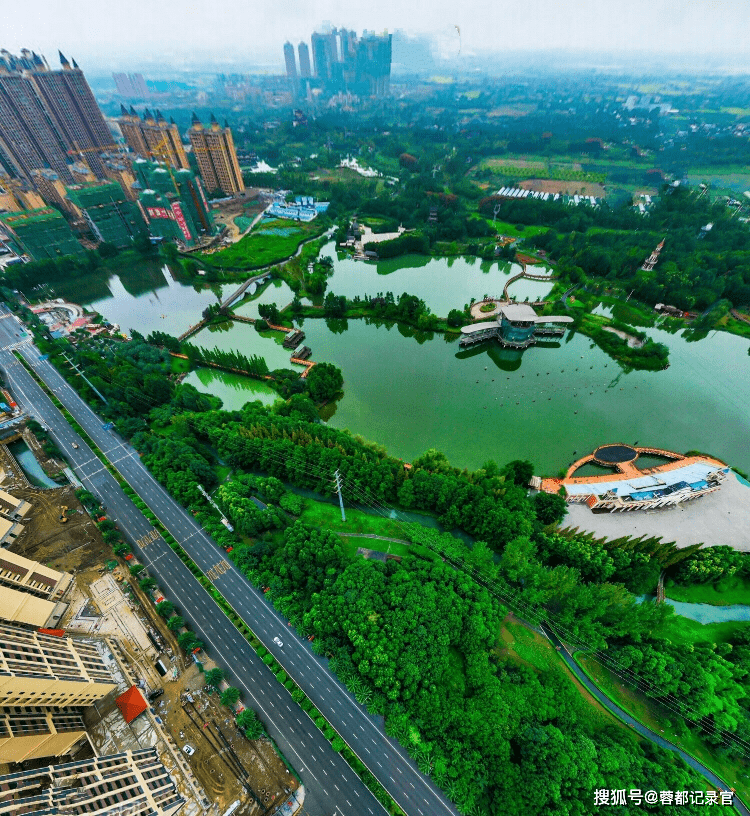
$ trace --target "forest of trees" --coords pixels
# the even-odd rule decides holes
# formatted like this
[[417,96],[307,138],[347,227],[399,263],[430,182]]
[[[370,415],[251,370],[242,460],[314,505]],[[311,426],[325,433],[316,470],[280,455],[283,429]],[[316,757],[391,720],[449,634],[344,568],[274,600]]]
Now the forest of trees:
[[[255,583],[270,587],[269,597],[295,625],[314,636],[317,648],[332,655],[331,666],[373,713],[385,715],[387,728],[465,811],[532,814],[593,812],[593,787],[622,787],[625,772],[629,787],[688,789],[697,785],[681,762],[619,728],[597,726],[585,702],[559,669],[539,669],[506,652],[496,638],[507,609],[500,600],[507,593],[591,648],[602,649],[620,666],[637,672],[643,692],[661,700],[678,693],[687,715],[717,752],[732,753],[735,739],[748,739],[747,695],[750,640],[742,630],[730,642],[683,648],[656,634],[672,613],[668,606],[636,603],[635,595],[652,591],[661,569],[687,583],[747,573],[747,556],[730,551],[683,549],[652,539],[601,540],[548,526],[564,518],[565,502],[530,500],[526,487],[534,469],[527,461],[514,461],[501,468],[491,461],[475,472],[453,468],[441,452],[429,451],[414,460],[410,470],[380,447],[319,423],[301,393],[271,409],[255,401],[239,411],[221,411],[216,400],[168,380],[169,354],[136,336],[129,344],[106,341],[77,352],[77,359],[111,402],[106,408],[122,428],[133,422],[132,441],[155,476],[196,516],[221,547],[235,547],[231,555]],[[404,530],[407,538],[435,554],[435,558],[409,556],[383,564],[346,556],[338,536],[293,522],[289,514],[301,509],[301,501],[285,490],[283,482],[330,496],[334,470],[362,500],[434,513],[445,529],[460,528],[475,539],[470,547],[453,535],[413,524]],[[216,488],[215,456],[235,469],[233,477],[218,487],[215,498],[236,528],[233,534],[209,511],[197,486]],[[321,386],[341,388],[334,374],[321,366]],[[688,727],[676,712],[670,724],[680,733]],[[157,429],[168,422],[171,433],[163,436]],[[251,546],[237,536],[255,538]]]
[[587,316],[580,314],[580,319],[576,320],[575,328],[589,337],[612,358],[621,363],[626,370],[634,369],[656,371],[668,367],[669,348],[664,344],[653,340],[644,333],[618,321],[611,321],[608,325],[642,341],[642,346],[631,346],[625,338],[621,337],[600,324],[589,320]]
[[[527,814],[580,814],[593,813],[593,788],[619,788],[626,777],[628,786],[644,789],[680,789],[697,787],[691,771],[681,761],[614,725],[596,728],[582,699],[560,669],[539,669],[498,648],[497,634],[507,609],[482,586],[448,564],[409,556],[383,564],[345,556],[338,536],[296,524],[287,530],[281,543],[236,547],[231,556],[256,584],[269,586],[274,605],[304,631],[315,634],[319,650],[330,654],[330,666],[372,713],[385,715],[387,732],[400,740],[424,772],[430,773],[464,812]],[[683,649],[648,639],[648,633],[669,613],[668,608],[638,604],[617,585],[604,584],[599,596],[585,591],[586,603],[575,610],[575,615],[601,614],[603,628],[620,640],[617,658],[666,690],[678,687],[711,718],[720,714],[717,698],[726,702],[725,692],[743,697],[736,678],[745,672],[710,648],[682,656]],[[562,610],[579,572],[567,566],[545,571],[538,563],[535,569],[548,588],[550,603]],[[660,675],[652,670],[657,649],[660,657]],[[708,680],[718,696],[703,691]],[[563,577],[565,590],[552,588]]]
[[[700,198],[687,187],[665,187],[646,217],[638,214],[628,205],[613,210],[604,203],[597,208],[581,206],[572,208],[561,203],[530,200],[505,200],[489,197],[480,202],[480,212],[493,215],[495,203],[500,206],[499,217],[512,223],[548,226],[549,230],[530,239],[535,246],[548,252],[556,262],[556,271],[574,282],[590,278],[603,278],[632,290],[637,298],[650,304],[666,302],[685,310],[704,310],[723,297],[736,307],[750,307],[750,252],[747,241],[747,225],[732,217],[732,212],[721,203],[712,203],[708,197]],[[661,240],[666,241],[655,269],[649,272],[639,268]],[[708,232],[700,228],[710,223],[714,225]]]

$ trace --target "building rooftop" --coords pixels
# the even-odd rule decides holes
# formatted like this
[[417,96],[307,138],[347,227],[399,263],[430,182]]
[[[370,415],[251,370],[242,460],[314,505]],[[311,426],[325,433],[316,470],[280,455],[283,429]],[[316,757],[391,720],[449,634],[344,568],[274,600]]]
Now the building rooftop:
[[[8,621],[38,627],[44,627],[51,623],[55,623],[59,620],[55,614],[57,604],[51,601],[21,591],[15,590],[6,586],[0,585],[0,617]],[[60,608],[65,609],[64,603]]]
[[498,325],[498,321],[495,320],[488,322],[475,323],[461,328],[461,332],[464,334],[470,334],[478,331],[492,329],[497,329]]
[[536,313],[530,305],[522,303],[510,304],[500,308],[500,314],[505,316],[508,320],[515,321],[536,321],[537,317]]
[[115,702],[122,713],[126,722],[129,723],[146,710],[148,706],[146,701],[140,689],[134,685],[125,692],[116,698]]
[[[58,571],[4,548],[0,548],[0,577],[4,579],[5,583],[12,583],[16,588],[48,596],[63,597],[73,579],[69,573]],[[8,533],[13,526],[12,522],[0,516],[0,538]],[[17,526],[22,529],[21,525]]]
[[715,472],[719,469],[715,463],[705,462],[693,462],[682,467],[632,478],[617,477],[613,476],[612,480],[580,483],[565,482],[566,491],[570,495],[603,495],[610,491],[621,497],[646,491],[659,490],[674,487],[680,484],[691,485],[705,481],[708,475]]

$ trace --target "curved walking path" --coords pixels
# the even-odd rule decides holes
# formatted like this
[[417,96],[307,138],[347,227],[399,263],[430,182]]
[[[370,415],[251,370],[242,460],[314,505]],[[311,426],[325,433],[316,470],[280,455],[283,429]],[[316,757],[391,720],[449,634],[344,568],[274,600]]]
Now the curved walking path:
[[339,531],[338,535],[342,537],[366,538],[402,544],[407,546],[411,546],[411,542],[401,539],[386,537],[375,534],[355,533],[350,533]]
[[506,283],[503,292],[503,300],[509,300],[508,290],[509,286],[515,281],[524,278],[538,281],[551,282],[557,280],[559,276],[554,274],[544,275],[535,274],[527,272],[525,261],[521,261],[522,271],[509,279]]
[[[641,723],[617,705],[593,683],[577,663],[563,642],[552,632],[541,624],[540,630],[556,647],[560,647],[559,652],[567,666],[584,687],[609,711],[636,731],[641,735],[662,748],[676,753],[692,768],[701,774],[714,786],[720,790],[729,790],[730,786],[709,768],[662,736],[653,731]],[[733,805],[737,811],[745,816],[750,816],[750,810],[739,798],[735,792]]]

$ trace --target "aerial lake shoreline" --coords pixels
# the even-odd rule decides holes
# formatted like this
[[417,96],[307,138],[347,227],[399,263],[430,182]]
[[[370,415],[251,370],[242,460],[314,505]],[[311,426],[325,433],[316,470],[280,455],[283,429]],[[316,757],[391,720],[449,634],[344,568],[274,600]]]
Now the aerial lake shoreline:
[[[429,448],[440,448],[456,466],[476,468],[488,459],[530,458],[539,473],[554,475],[581,453],[607,441],[639,442],[679,451],[703,449],[747,472],[750,468],[750,452],[739,443],[750,435],[750,421],[742,407],[750,401],[750,379],[735,376],[737,360],[747,361],[747,339],[717,331],[697,343],[658,328],[646,328],[648,336],[670,347],[670,369],[656,372],[624,371],[587,337],[570,331],[560,342],[544,342],[521,353],[490,344],[459,351],[456,334],[427,334],[406,326],[367,318],[338,321],[305,319],[302,326],[314,361],[334,363],[342,369],[345,381],[343,398],[329,407],[329,423],[385,445],[391,453],[408,461]],[[505,281],[517,271],[513,266],[460,258],[438,259],[409,256],[373,265],[335,257],[328,290],[348,296],[406,291],[424,299],[436,315],[487,295],[500,294]],[[135,276],[96,273],[55,295],[71,297],[122,326],[123,331],[164,331],[177,335],[198,321],[204,308],[235,290],[235,283],[208,288],[186,285],[159,263],[149,273],[140,268]],[[270,369],[289,368],[289,352],[245,323],[200,331],[191,343],[264,356]],[[191,372],[186,380],[221,396],[227,408],[237,408],[253,398],[271,404],[278,396],[267,386],[247,378],[202,369]],[[261,302],[287,306],[294,294],[284,282],[274,279],[253,298],[237,304],[236,313],[257,318]],[[544,297],[551,284],[522,280],[512,285],[518,299]],[[721,418],[721,422],[704,422],[705,417]]]

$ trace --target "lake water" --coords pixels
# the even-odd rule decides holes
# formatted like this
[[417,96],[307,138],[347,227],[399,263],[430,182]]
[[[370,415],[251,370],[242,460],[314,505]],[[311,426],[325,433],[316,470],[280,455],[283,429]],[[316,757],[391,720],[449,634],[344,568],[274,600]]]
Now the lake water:
[[[409,461],[431,446],[443,451],[456,466],[475,468],[490,458],[502,463],[514,458],[530,458],[539,473],[551,475],[604,442],[652,445],[682,452],[692,448],[710,453],[750,472],[750,383],[747,339],[717,332],[696,343],[657,329],[646,329],[646,333],[670,347],[670,368],[662,372],[625,372],[584,336],[574,334],[518,352],[487,344],[462,351],[442,334],[422,335],[407,327],[368,324],[364,320],[334,321],[307,319],[303,326],[314,361],[331,361],[343,369],[344,398],[330,408],[330,424],[384,444],[391,454]],[[499,294],[512,269],[471,260],[417,258],[413,268],[403,259],[372,264],[337,259],[328,289],[345,295],[405,291],[421,296],[438,315],[462,306],[472,297]],[[82,293],[96,289],[99,297],[88,300],[110,320],[145,333],[159,328],[178,334],[198,319],[202,310],[218,296],[210,290],[198,290],[176,282],[161,268],[130,278],[111,276],[79,288]],[[261,337],[251,325],[236,323],[201,332],[192,342],[264,356],[270,369],[289,366],[290,352],[270,338]],[[273,402],[272,392],[260,382],[212,372],[193,372],[188,381],[219,393],[228,408],[239,407],[250,398]],[[292,295],[284,283],[264,290],[262,302],[288,303]],[[258,302],[240,306],[239,313],[255,316]],[[518,281],[514,287],[536,282]]]
[[718,622],[741,621],[750,621],[750,606],[744,605],[717,606],[706,604],[691,603],[675,601],[668,598],[664,602],[674,607],[676,613],[703,624]]
[[[334,258],[334,272],[328,279],[328,291],[351,299],[356,295],[375,295],[379,292],[391,291],[397,299],[404,292],[421,297],[434,314],[445,317],[452,308],[460,309],[472,300],[481,300],[486,293],[489,297],[501,298],[507,280],[522,271],[521,265],[486,261],[471,257],[435,258],[413,255],[380,261],[376,263],[357,261],[336,252],[335,242],[323,246],[320,255]],[[520,301],[541,299],[552,289],[552,283],[522,279],[511,284],[508,294]],[[532,268],[539,274],[549,274],[547,267],[540,266]]]
[[285,282],[278,280],[271,280],[268,284],[263,287],[259,295],[253,297],[253,299],[234,306],[233,311],[242,316],[255,318],[259,317],[258,306],[262,304],[276,303],[281,310],[294,299],[294,294]]
[[183,382],[190,384],[199,390],[220,397],[225,407],[238,407],[249,401],[259,400],[266,405],[271,405],[280,395],[264,382],[239,375],[208,368],[197,368],[188,374]]
[[119,324],[123,332],[127,334],[134,328],[145,335],[153,331],[161,331],[178,335],[200,320],[203,310],[237,288],[238,284],[215,285],[208,289],[203,283],[193,286],[176,281],[167,265],[154,262],[140,262],[134,268],[115,275],[96,273],[64,285],[54,285],[55,296],[65,298],[98,312],[111,322]]
[[202,330],[190,338],[190,342],[205,348],[216,348],[227,351],[236,349],[248,356],[257,355],[264,357],[270,370],[281,368],[304,370],[301,366],[295,366],[290,363],[291,351],[282,347],[280,342],[284,335],[280,332],[274,332],[274,338],[261,336],[255,329],[253,325],[234,321],[211,326]]

